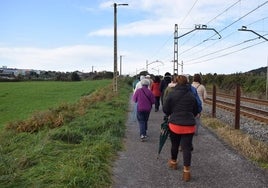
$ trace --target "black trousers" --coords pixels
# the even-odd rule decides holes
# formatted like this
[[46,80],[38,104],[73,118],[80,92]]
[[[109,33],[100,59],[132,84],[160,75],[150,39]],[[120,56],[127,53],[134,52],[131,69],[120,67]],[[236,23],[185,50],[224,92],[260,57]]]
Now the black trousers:
[[159,110],[160,102],[160,96],[155,96],[155,109]]
[[191,162],[192,152],[191,153],[192,147],[192,142],[194,133],[192,134],[177,134],[171,131],[170,131],[171,149],[171,159],[173,160],[177,160],[179,149],[180,144],[183,154],[183,162],[184,166],[191,166]]

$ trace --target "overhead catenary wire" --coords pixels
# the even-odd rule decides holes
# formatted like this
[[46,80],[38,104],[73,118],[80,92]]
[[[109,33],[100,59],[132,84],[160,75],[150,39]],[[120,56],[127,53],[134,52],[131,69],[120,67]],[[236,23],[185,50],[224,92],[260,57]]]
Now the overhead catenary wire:
[[[268,3],[268,1],[267,1],[263,3],[252,10],[248,12],[242,16],[238,18],[238,19],[226,26],[222,29],[218,31],[220,33],[228,28],[242,19],[255,11],[261,7]],[[201,45],[205,41],[209,40],[217,34],[213,34],[213,35],[206,39],[194,46],[186,50],[185,50],[179,54],[181,55],[188,51],[189,51]],[[229,6],[232,7],[234,6]]]
[[262,18],[255,21],[251,23],[246,25],[247,27],[257,23],[266,19],[268,19],[268,15],[267,17]]
[[[225,40],[225,39],[230,37],[234,34],[237,33],[237,30],[234,31],[226,36],[222,38],[222,40],[221,41],[217,40],[217,41],[209,45],[204,48],[194,52],[194,53],[187,56],[191,57],[195,54],[199,54],[201,52],[205,51],[209,48],[215,45],[223,40]],[[264,18],[259,19],[255,21],[253,21],[253,22],[246,25],[247,27],[256,23],[260,21],[268,18],[268,17],[264,17]],[[210,54],[206,54],[202,56],[201,57],[209,56],[208,55]],[[190,60],[186,60],[185,62],[188,62],[192,60]],[[231,47],[227,47],[226,49],[231,48],[233,47],[231,46]],[[219,52],[222,50],[217,50],[217,52]],[[256,37],[255,39],[251,39],[253,40],[257,39]],[[200,58],[199,56],[198,58],[194,58],[196,59]],[[233,45],[233,46],[237,46],[238,45]],[[185,58],[187,59],[187,57]]]
[[240,0],[237,1],[228,7],[219,14],[206,23],[206,25],[208,25],[213,21],[215,20],[222,15],[228,11],[232,8],[237,4],[242,1]]
[[[160,46],[152,56],[154,59],[155,54],[159,54],[158,52],[163,48],[164,48],[165,45],[172,39],[173,39],[173,34],[169,36],[167,40],[162,44],[164,45],[161,45],[161,48]],[[183,23],[187,18],[190,14],[193,9],[196,5],[199,0],[195,0],[195,1],[185,16],[180,23],[180,25],[183,24]],[[155,58],[158,59],[160,58]]]
[[[223,31],[239,21],[247,16],[252,13],[255,12],[255,11],[263,6],[268,3],[268,1],[267,1],[263,3],[252,10],[248,12],[233,22],[222,29],[218,31],[219,33]],[[205,40],[208,40],[216,35],[215,33],[214,35],[213,35],[207,39]]]
[[188,63],[189,62],[195,61],[195,60],[203,58],[214,54],[228,50],[236,47],[249,42],[259,39],[259,37],[255,37],[257,38],[250,39],[234,45],[224,48],[220,49],[210,53],[200,56],[199,57],[187,60],[184,61]]
[[247,46],[243,48],[227,53],[220,55],[219,55],[215,57],[214,57],[204,60],[191,63],[188,63],[188,65],[193,64],[203,63],[209,61],[220,58],[226,56],[242,51],[252,47],[256,46],[265,42],[268,42],[266,41],[261,41],[261,42]]
[[192,6],[189,10],[186,15],[182,20],[179,25],[179,26],[183,24],[183,23],[187,18],[190,14],[193,9],[198,1],[199,0],[196,0]]
[[[241,1],[242,0],[239,0],[237,1],[225,9],[220,13],[216,16],[207,22],[206,25],[210,25],[208,24],[215,20],[222,15],[228,11]],[[188,51],[189,51],[205,42],[205,41],[209,40],[207,39],[205,40],[204,40],[196,45],[186,50],[185,50],[179,54],[181,55]],[[183,45],[184,45],[192,39],[196,34],[195,32],[193,35],[192,33],[192,37],[190,37],[187,41],[182,44]]]
[[[268,3],[268,1],[264,1],[264,2],[260,4],[256,7],[234,21],[224,27],[220,30],[218,30],[219,32],[220,33],[224,31],[232,26],[236,23],[243,19],[249,15],[254,12]],[[228,7],[223,11],[219,14],[207,22],[207,24],[209,24],[213,22],[215,20],[221,17],[222,15],[230,10],[236,6],[242,0],[238,0]],[[189,49],[184,50],[180,55],[184,54],[189,51],[191,51],[198,46],[204,43],[204,41],[211,40],[215,35],[215,34],[204,40],[198,44],[194,46]],[[208,59],[214,59],[219,58],[225,56],[229,54],[235,53],[257,45],[258,44],[254,45],[253,45],[230,52],[223,55],[221,55]],[[194,4],[188,12],[184,19],[182,21],[183,23],[186,19],[190,14],[190,13],[197,2],[197,0],[196,0]],[[245,40],[244,42],[237,44],[229,46],[231,47],[227,47],[224,49],[233,49],[233,48],[243,44],[246,43]],[[160,47],[158,51],[159,51],[169,42],[172,37],[173,36],[169,36],[169,39]],[[203,55],[202,57],[207,57],[212,54],[214,55],[215,54],[220,53],[220,50],[216,50],[218,51],[212,52],[213,53]],[[238,31],[235,31],[233,32],[227,36],[223,37],[221,41],[222,41],[227,39],[227,38],[231,36]],[[253,24],[268,18],[268,17],[264,17],[264,18],[259,19],[250,24],[247,25],[249,25]],[[217,41],[213,44],[209,46],[212,46],[216,44],[220,41]],[[207,49],[208,47],[207,45],[207,47],[199,51],[203,51]],[[185,63],[193,61],[193,60],[189,61],[184,61],[184,66],[185,64]],[[251,42],[253,40],[252,38]],[[195,52],[194,52],[195,54],[197,53]],[[204,60],[207,61],[209,60]]]
[[[231,26],[235,23],[239,21],[245,17],[252,13],[261,7],[268,3],[268,1],[265,1],[265,2],[261,4],[252,10],[248,12],[242,16],[240,17],[236,20],[219,31],[220,32],[221,32]],[[202,44],[204,41],[202,41],[202,42],[192,47],[191,48],[184,51],[180,54],[181,56],[181,54],[186,52],[187,51],[191,50],[196,47]],[[214,35],[213,35],[207,39],[205,40],[207,40],[212,37],[216,35],[215,33]],[[218,56],[218,58],[222,57],[223,56]],[[247,49],[246,47],[245,49]],[[214,57],[213,59],[215,59]],[[184,64],[185,66],[185,63]]]

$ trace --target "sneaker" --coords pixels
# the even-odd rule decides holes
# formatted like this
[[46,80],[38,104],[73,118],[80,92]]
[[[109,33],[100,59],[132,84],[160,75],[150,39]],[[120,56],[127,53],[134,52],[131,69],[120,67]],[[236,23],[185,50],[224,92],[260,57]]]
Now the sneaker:
[[140,137],[142,142],[145,141],[146,137],[147,136],[141,135],[141,137]]

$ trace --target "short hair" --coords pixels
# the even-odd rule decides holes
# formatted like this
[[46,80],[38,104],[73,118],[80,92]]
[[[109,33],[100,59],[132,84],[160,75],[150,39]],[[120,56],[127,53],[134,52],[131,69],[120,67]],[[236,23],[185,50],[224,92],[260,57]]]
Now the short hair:
[[161,82],[161,80],[159,76],[155,76],[154,78],[154,82],[159,83]]
[[200,74],[194,74],[193,79],[194,82],[199,82],[201,85],[201,79],[202,81],[201,76]]
[[170,76],[172,75],[168,72],[166,72],[164,76]]
[[147,79],[142,79],[141,82],[142,87],[143,85],[147,85],[146,86],[150,85],[150,81]]
[[176,77],[176,81],[178,85],[186,85],[188,82],[187,77],[184,75],[179,75]]
[[175,82],[176,82],[176,80],[178,75],[176,73],[172,75],[172,81]]

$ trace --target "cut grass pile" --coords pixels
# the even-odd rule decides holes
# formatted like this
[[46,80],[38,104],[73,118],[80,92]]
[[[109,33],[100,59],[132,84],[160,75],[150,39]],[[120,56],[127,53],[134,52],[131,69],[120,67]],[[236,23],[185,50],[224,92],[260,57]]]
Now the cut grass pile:
[[[121,149],[122,145],[122,137],[124,137],[126,116],[129,100],[130,86],[120,81],[119,93],[115,94],[112,90],[111,85],[99,89],[87,96],[82,97],[74,104],[66,104],[63,106],[56,107],[45,112],[40,112],[25,120],[9,124],[8,129],[3,129],[0,134],[0,187],[109,187],[111,183],[111,166],[117,151]],[[53,119],[61,116],[60,125],[54,121],[47,123],[43,119],[47,119],[47,113],[55,114],[55,116],[48,116]],[[35,122],[38,128],[32,127],[31,121]],[[23,124],[23,129],[19,128]]]
[[244,156],[252,160],[257,162],[261,167],[268,169],[268,144],[264,142],[257,140],[253,138],[249,135],[244,133],[240,130],[237,130],[225,124],[214,118],[209,118],[211,117],[204,116],[202,119],[203,125],[211,130],[218,135],[218,137],[225,141],[227,143],[238,151]]

